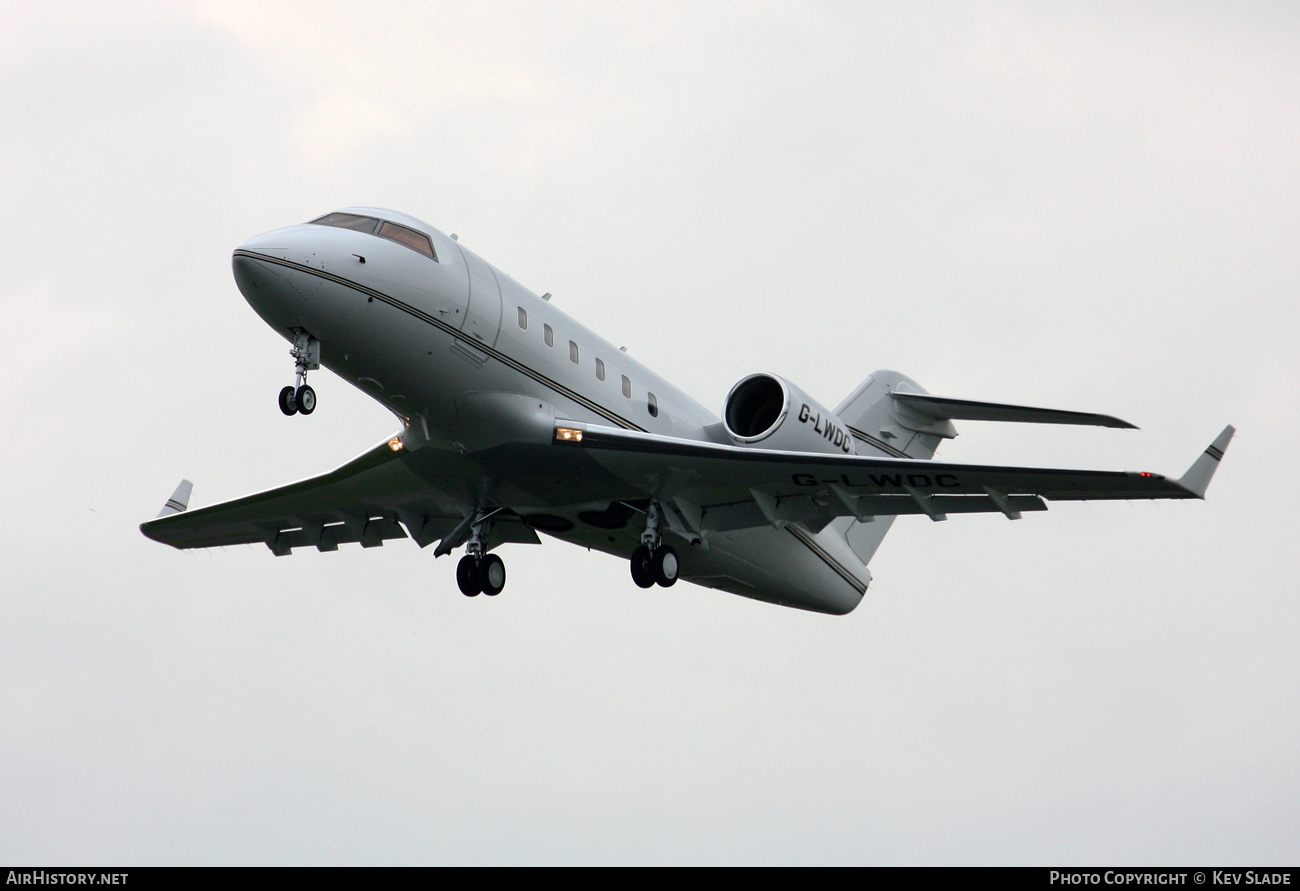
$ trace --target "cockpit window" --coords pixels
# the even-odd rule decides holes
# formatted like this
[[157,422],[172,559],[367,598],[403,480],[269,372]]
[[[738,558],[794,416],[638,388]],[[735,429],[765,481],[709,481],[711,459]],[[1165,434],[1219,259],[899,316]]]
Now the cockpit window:
[[373,234],[380,221],[375,218],[352,214],[335,212],[331,213],[310,222],[314,224],[325,225]]
[[415,230],[390,222],[384,221],[380,227],[378,235],[404,245],[436,260],[432,245],[428,236]]
[[371,217],[348,213],[334,212],[309,222],[313,224],[331,226],[381,236],[413,249],[433,259],[438,260],[428,235],[405,226]]

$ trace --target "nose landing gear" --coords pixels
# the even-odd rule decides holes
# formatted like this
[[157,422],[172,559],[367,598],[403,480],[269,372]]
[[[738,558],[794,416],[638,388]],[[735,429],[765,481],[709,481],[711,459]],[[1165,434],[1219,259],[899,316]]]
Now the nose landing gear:
[[643,588],[649,588],[656,584],[668,588],[677,582],[679,568],[678,558],[674,548],[663,544],[660,531],[661,509],[658,500],[651,500],[646,513],[646,527],[641,537],[641,545],[634,550],[630,562],[630,570],[634,583]]
[[284,414],[290,416],[296,413],[310,415],[316,407],[316,395],[311,387],[306,384],[307,371],[320,368],[320,341],[298,328],[295,332],[295,340],[290,352],[295,361],[295,385],[285,387],[280,391],[278,399],[279,407]]
[[280,409],[286,415],[292,415],[296,413],[307,415],[313,413],[316,403],[316,398],[314,390],[305,384],[296,388],[292,386],[286,386],[280,392],[278,399]]

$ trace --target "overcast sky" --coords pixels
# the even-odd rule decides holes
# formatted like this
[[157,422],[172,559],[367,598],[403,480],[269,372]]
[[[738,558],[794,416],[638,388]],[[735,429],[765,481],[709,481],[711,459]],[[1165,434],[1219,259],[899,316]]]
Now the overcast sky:
[[[1300,231],[1300,8],[1292,3],[871,4],[867,3],[259,3],[13,3],[0,18],[0,459],[6,509],[0,521],[0,861],[36,864],[573,863],[1295,864],[1300,858],[1300,583],[1295,535]],[[261,545],[185,554],[144,539],[137,529],[187,476],[196,507],[327,470],[393,433],[395,419],[328,371],[312,377],[321,405],[312,417],[283,418],[274,399],[293,372],[286,345],[245,304],[230,275],[230,251],[248,236],[356,203],[398,208],[442,229],[716,410],[737,378],[775,371],[832,406],[874,368],[899,368],[942,395],[1111,413],[1140,425],[1140,432],[966,423],[941,458],[1181,473],[1226,422],[1240,428],[1205,503],[1066,503],[1013,524],[996,516],[900,519],[870,567],[876,579],[858,610],[842,619],[783,609],[686,584],[642,592],[620,561],[555,542],[503,548],[511,578],[500,598],[467,600],[456,591],[454,564],[408,541],[275,558]]]

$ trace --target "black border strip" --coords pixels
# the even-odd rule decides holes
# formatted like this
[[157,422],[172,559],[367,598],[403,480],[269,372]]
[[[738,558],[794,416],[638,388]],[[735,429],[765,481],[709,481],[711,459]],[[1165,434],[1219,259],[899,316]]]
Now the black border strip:
[[866,433],[848,424],[848,428],[853,435],[867,444],[882,451],[894,457],[903,458],[911,458],[906,453],[889,444]]

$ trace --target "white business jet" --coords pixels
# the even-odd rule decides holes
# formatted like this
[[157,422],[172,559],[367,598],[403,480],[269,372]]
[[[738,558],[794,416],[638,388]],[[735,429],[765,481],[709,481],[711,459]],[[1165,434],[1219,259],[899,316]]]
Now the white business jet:
[[157,518],[140,526],[148,538],[183,549],[262,542],[278,557],[307,545],[326,552],[348,542],[370,547],[408,536],[440,557],[464,546],[456,577],[464,595],[496,595],[505,587],[506,567],[494,549],[505,543],[540,543],[537,532],[628,559],[637,586],[672,585],[679,579],[776,604],[832,614],[847,614],[859,604],[872,577],[866,567],[896,516],[999,512],[1011,519],[1046,508],[1045,500],[1202,498],[1234,431],[1229,425],[1179,479],[1144,473],[969,465],[929,461],[942,440],[956,435],[952,419],[1133,427],[1110,416],[939,397],[900,373],[877,370],[830,411],[790,382],[768,372],[744,376],[726,396],[721,419],[616,348],[439,231],[407,215],[371,208],[350,208],[254,238],[234,250],[233,273],[241,293],[259,315],[291,343],[297,378],[279,393],[283,413],[310,415],[317,405],[307,374],[325,366],[383,404],[401,420],[399,432],[329,473],[224,503],[188,511],[191,483],[184,480]]

